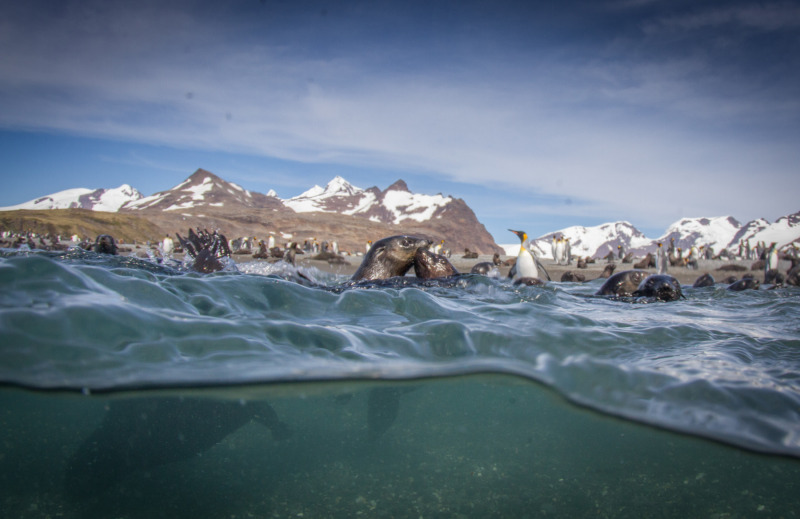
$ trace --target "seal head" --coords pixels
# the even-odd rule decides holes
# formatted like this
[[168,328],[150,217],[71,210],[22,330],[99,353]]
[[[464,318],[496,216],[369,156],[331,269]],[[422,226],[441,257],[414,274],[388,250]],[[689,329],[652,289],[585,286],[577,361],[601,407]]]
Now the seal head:
[[727,289],[733,291],[740,291],[752,289],[757,291],[760,287],[760,283],[758,280],[751,278],[743,278],[731,284]]
[[642,282],[649,276],[647,272],[640,270],[628,270],[611,275],[595,295],[604,296],[614,296],[621,297],[632,296]]
[[715,279],[710,273],[706,273],[701,276],[697,278],[693,285],[693,288],[707,287],[715,285]]
[[419,249],[428,247],[432,242],[426,238],[404,235],[399,235],[381,239],[373,244],[359,267],[352,277],[352,281],[374,280],[385,279],[397,276],[404,276],[414,264],[414,256]]
[[92,250],[96,253],[102,254],[117,255],[117,246],[115,241],[113,237],[107,234],[102,234],[97,236],[95,243]]
[[419,248],[414,255],[414,270],[417,277],[424,279],[431,279],[451,276],[459,274],[457,270],[449,261],[445,256],[434,253],[424,248]]
[[649,275],[644,281],[642,281],[633,295],[637,297],[650,297],[660,301],[675,301],[684,297],[681,288],[680,284],[675,277],[664,274]]

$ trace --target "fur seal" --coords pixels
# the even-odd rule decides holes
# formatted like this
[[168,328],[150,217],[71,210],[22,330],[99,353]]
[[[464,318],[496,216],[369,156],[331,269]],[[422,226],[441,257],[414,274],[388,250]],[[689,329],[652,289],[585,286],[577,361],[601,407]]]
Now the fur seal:
[[117,246],[115,241],[113,237],[107,234],[102,234],[97,236],[95,243],[92,248],[95,253],[102,254],[117,255]]
[[492,262],[479,262],[472,267],[470,271],[471,274],[476,274],[487,275],[494,269],[496,264]]
[[644,269],[653,267],[654,269],[656,266],[656,262],[654,257],[652,253],[648,253],[641,261],[634,264],[633,267],[636,269]]
[[616,269],[616,264],[614,263],[610,263],[605,266],[605,267],[603,271],[598,277],[598,279],[603,278],[608,278],[613,274],[615,269]]
[[715,280],[713,276],[709,273],[705,273],[696,279],[693,285],[693,288],[698,288],[702,287],[715,286]]
[[786,283],[789,285],[800,286],[800,265],[795,265],[787,272],[786,277]]
[[418,278],[427,279],[431,279],[451,276],[460,274],[457,270],[449,261],[445,256],[434,253],[424,248],[419,248],[414,255],[413,261],[415,274]]
[[641,282],[636,291],[632,292],[634,297],[651,297],[661,301],[675,301],[684,298],[680,284],[677,279],[672,276],[664,274],[650,275]]
[[764,281],[765,284],[770,284],[781,285],[784,283],[785,279],[784,275],[776,269],[770,269],[765,272]]
[[731,284],[728,288],[728,290],[735,291],[741,291],[751,289],[757,290],[760,286],[760,282],[753,278],[744,278]]
[[513,280],[513,285],[537,286],[545,285],[544,281],[538,278],[526,277],[521,277]]
[[564,273],[561,278],[561,282],[585,282],[585,276],[580,273],[576,273],[570,270],[565,272]]
[[230,257],[232,253],[227,243],[227,238],[216,230],[213,234],[206,231],[198,231],[196,234],[190,227],[187,240],[175,233],[181,245],[189,256],[194,260],[189,267],[193,270],[202,273],[211,273],[225,269],[223,263],[219,260],[223,257]]
[[242,403],[238,401],[221,401],[197,398],[164,397],[125,399],[112,401],[99,427],[87,437],[70,458],[65,475],[65,487],[69,494],[78,498],[92,495],[116,483],[129,474],[168,463],[192,458],[206,451],[252,420],[256,420],[269,428],[276,440],[287,439],[291,434],[289,427],[279,420],[273,408],[265,401]]
[[412,266],[414,261],[414,256],[420,248],[427,248],[432,243],[429,239],[405,235],[400,235],[384,238],[375,242],[370,248],[360,266],[351,278],[351,281],[376,280],[405,275]]
[[715,270],[726,272],[724,271],[733,272],[742,272],[747,270],[747,268],[743,266],[734,264],[727,264],[719,267]]
[[649,276],[647,272],[639,270],[628,270],[614,274],[608,278],[595,295],[602,296],[615,296],[619,297],[632,296],[642,282]]

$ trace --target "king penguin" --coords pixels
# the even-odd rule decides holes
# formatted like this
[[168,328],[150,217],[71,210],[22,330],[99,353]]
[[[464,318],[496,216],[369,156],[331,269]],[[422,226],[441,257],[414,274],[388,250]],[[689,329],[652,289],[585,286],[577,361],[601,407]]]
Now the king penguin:
[[667,273],[667,263],[666,252],[664,249],[662,242],[658,242],[658,248],[656,254],[656,258],[657,272],[660,276]]
[[[514,233],[520,238],[521,244],[516,263],[509,273],[509,277],[515,282],[524,279],[550,280],[549,275],[541,264],[534,256],[529,248],[530,240],[524,231],[509,230]],[[541,270],[543,276],[539,275]]]

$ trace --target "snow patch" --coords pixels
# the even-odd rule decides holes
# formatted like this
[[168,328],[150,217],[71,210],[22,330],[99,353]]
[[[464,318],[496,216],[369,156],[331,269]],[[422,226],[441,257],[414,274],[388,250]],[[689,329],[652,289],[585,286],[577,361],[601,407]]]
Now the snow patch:
[[411,219],[418,222],[422,222],[430,220],[436,210],[448,204],[453,199],[439,195],[433,195],[415,194],[403,191],[391,190],[385,194],[383,201],[383,206],[394,215],[394,219],[393,223],[398,224],[407,219]]

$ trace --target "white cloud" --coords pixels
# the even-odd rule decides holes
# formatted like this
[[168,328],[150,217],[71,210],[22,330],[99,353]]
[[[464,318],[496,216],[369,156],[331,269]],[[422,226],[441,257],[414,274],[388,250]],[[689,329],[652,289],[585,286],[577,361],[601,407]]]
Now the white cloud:
[[[392,66],[393,48],[382,63],[374,54],[344,53],[323,58],[288,48],[268,39],[232,40],[238,28],[208,23],[176,10],[153,14],[132,10],[98,15],[90,11],[70,15],[81,23],[54,22],[32,32],[24,26],[8,28],[4,42],[16,50],[0,57],[1,122],[4,127],[43,129],[200,149],[252,153],[306,162],[325,162],[437,172],[459,181],[583,201],[568,208],[575,214],[604,214],[650,227],[673,221],[687,214],[729,214],[749,218],[729,207],[746,199],[753,209],[766,211],[794,196],[780,189],[767,198],[752,199],[754,173],[761,185],[780,185],[792,178],[799,154],[786,143],[765,138],[745,126],[764,123],[763,114],[795,118],[800,109],[795,99],[713,95],[714,86],[723,81],[700,55],[676,56],[653,61],[613,49],[563,59],[558,53],[510,51],[493,63],[490,56],[458,56],[459,66],[442,67],[429,63],[405,70]],[[741,10],[703,18],[662,21],[662,25],[701,26],[731,19],[768,26],[771,14]],[[533,207],[531,211],[551,212],[552,206]]]

